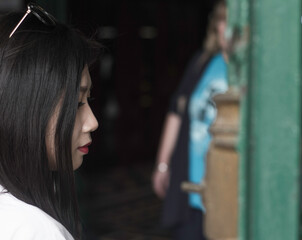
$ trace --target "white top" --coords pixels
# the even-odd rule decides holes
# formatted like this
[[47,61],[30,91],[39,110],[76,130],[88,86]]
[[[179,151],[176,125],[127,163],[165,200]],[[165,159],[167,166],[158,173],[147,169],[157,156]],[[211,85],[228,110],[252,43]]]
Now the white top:
[[0,184],[0,239],[3,240],[70,240],[74,240],[74,239],[64,226],[40,209],[36,207],[26,203],[16,198],[11,194],[5,192],[4,188]]

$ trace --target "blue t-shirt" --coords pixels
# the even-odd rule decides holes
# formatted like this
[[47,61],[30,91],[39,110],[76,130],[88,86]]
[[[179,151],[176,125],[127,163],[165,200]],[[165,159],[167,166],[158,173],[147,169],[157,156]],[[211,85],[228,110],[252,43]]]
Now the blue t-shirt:
[[[192,93],[188,107],[189,121],[189,181],[196,183],[200,183],[203,179],[205,174],[205,164],[206,156],[211,140],[211,136],[209,132],[209,128],[216,118],[216,108],[214,102],[212,101],[212,97],[219,93],[223,93],[228,89],[227,78],[227,69],[225,61],[222,54],[217,54],[212,58]],[[189,196],[189,203],[191,207],[204,210],[205,211],[200,195],[192,192]]]

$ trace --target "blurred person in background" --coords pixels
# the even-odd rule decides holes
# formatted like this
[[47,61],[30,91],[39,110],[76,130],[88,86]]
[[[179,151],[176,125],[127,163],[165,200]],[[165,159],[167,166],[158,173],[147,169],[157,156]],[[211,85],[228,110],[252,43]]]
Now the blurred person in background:
[[211,136],[208,130],[215,119],[216,115],[216,109],[212,99],[214,95],[225,92],[228,88],[227,79],[227,69],[226,65],[227,57],[226,51],[227,45],[225,37],[226,21],[226,2],[221,0],[216,3],[212,14],[210,15],[206,38],[204,44],[203,49],[197,52],[188,65],[181,82],[171,101],[170,106],[165,121],[155,167],[152,179],[154,191],[158,197],[164,199],[163,213],[162,220],[163,226],[170,228],[174,239],[205,239],[202,228],[203,216],[205,210],[200,195],[195,193],[189,194],[182,192],[180,188],[181,182],[188,181],[195,183],[200,183],[205,175],[206,156],[211,140]]
[[0,239],[23,240],[41,239],[46,240],[64,240],[81,239],[81,228],[74,184],[74,170],[80,167],[84,155],[88,153],[88,146],[91,142],[91,132],[97,129],[98,123],[88,103],[90,95],[91,81],[88,66],[95,58],[99,45],[82,36],[79,32],[60,23],[36,4],[29,4],[27,12],[13,12],[0,17],[0,117]]

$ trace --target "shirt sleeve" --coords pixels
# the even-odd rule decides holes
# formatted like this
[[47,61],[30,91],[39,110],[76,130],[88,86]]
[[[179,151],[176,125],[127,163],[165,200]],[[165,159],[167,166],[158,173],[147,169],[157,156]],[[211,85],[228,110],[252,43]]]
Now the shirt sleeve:
[[177,114],[181,116],[185,113],[185,111],[190,94],[197,76],[195,75],[200,75],[200,69],[198,69],[198,67],[197,63],[200,58],[203,52],[199,51],[198,51],[189,62],[179,85],[177,89],[171,97],[168,111]]

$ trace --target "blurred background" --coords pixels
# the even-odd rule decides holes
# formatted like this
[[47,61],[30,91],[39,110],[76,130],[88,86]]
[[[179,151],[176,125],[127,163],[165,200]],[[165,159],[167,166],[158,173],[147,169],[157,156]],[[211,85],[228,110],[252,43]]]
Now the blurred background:
[[[58,19],[74,26],[103,44],[102,56],[94,65],[91,70],[93,85],[91,96],[96,99],[90,104],[101,126],[92,136],[93,140],[89,155],[85,157],[83,165],[76,173],[79,196],[79,201],[84,225],[89,239],[169,239],[169,232],[162,230],[159,223],[161,203],[153,193],[150,181],[164,118],[169,103],[169,99],[175,90],[182,76],[185,66],[196,50],[201,48],[204,37],[209,13],[212,8],[214,1],[178,0],[163,1],[157,0],[89,0],[83,1],[75,0],[36,1],[44,8]],[[24,10],[29,0],[0,0],[0,12],[4,13],[13,10]]]
[[[205,36],[209,13],[213,7],[215,0],[85,0],[37,0],[39,4],[61,21],[73,25],[103,44],[102,56],[91,68],[93,87],[91,95],[96,99],[90,104],[101,126],[93,135],[93,144],[80,169],[76,171],[76,177],[81,214],[86,235],[88,240],[102,239],[107,240],[139,239],[171,240],[171,233],[161,228],[159,223],[162,203],[153,193],[151,185],[151,178],[164,118],[169,104],[169,100],[178,85],[188,61],[196,50],[200,49]],[[302,240],[301,207],[301,52],[301,0],[228,0],[228,26],[226,37],[232,42],[228,68],[229,85],[233,90],[233,96],[222,99],[228,104],[236,96],[237,110],[236,137],[226,146],[239,153],[240,159],[234,172],[230,172],[230,166],[221,167],[222,172],[227,173],[218,185],[229,192],[229,176],[236,176],[236,196],[238,212],[232,214],[236,217],[235,235],[231,237],[214,237],[210,239],[285,240]],[[24,10],[29,0],[0,0],[0,14],[14,10]],[[224,216],[214,213],[215,219],[211,228],[220,234],[229,221],[229,215]],[[229,210],[231,206],[224,202],[218,206],[225,210]],[[217,163],[227,162],[214,160]],[[213,199],[219,199],[216,194]],[[217,227],[219,221],[221,226]]]

